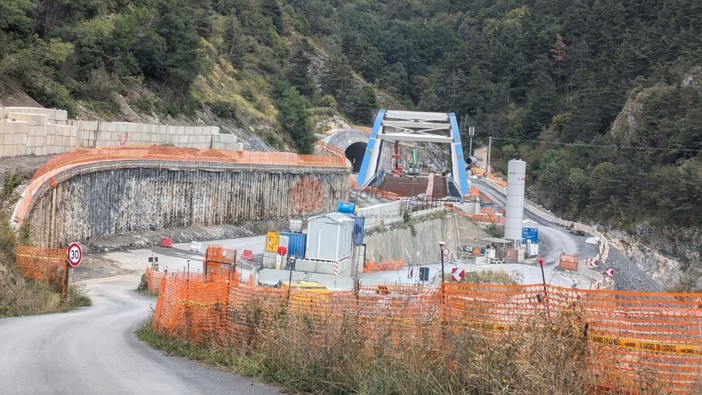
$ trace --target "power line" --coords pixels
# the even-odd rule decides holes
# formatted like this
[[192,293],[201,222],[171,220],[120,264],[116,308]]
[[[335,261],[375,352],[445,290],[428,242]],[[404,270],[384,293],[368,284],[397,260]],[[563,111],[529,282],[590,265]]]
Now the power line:
[[492,139],[508,141],[525,142],[543,144],[558,145],[565,146],[584,147],[607,148],[643,150],[658,151],[676,151],[700,153],[702,149],[680,148],[669,148],[651,147],[629,146],[613,144],[609,145],[600,144],[578,143],[571,143],[547,141],[528,139],[520,139],[505,137],[496,137],[490,136]]

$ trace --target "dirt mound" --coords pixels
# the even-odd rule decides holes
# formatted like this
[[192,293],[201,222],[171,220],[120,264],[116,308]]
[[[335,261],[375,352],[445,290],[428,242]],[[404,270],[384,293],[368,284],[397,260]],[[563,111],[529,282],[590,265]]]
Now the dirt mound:
[[0,107],[43,107],[23,91],[18,82],[11,79],[7,79],[0,81]]

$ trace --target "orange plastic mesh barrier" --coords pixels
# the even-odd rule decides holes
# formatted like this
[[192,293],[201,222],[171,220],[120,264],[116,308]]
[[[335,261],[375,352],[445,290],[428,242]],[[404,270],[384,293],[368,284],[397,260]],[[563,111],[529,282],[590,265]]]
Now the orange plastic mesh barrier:
[[67,249],[51,249],[26,246],[17,246],[16,253],[16,264],[22,277],[36,281],[45,281],[54,284],[64,292],[65,277],[67,273],[66,269]]
[[505,221],[504,216],[495,214],[493,209],[491,213],[491,211],[484,208],[481,210],[486,210],[486,212],[479,214],[471,214],[467,213],[460,209],[449,205],[446,205],[447,208],[458,214],[471,219],[476,222],[490,223],[495,224],[500,224],[504,225]]
[[373,187],[365,186],[367,187],[363,187],[362,191],[367,191],[375,196],[379,196],[390,200],[395,200],[399,199],[399,195],[395,193],[378,189]]
[[213,276],[229,276],[235,271],[235,267],[237,256],[237,251],[232,249],[226,249],[219,245],[208,245],[203,262],[203,273],[207,275],[209,280],[211,280]]
[[398,270],[402,268],[404,264],[403,260],[394,260],[388,259],[390,260],[384,260],[376,264],[375,262],[371,261],[367,261],[365,267],[363,268],[363,272],[366,273],[381,271]]
[[159,291],[161,284],[162,280],[166,274],[163,272],[156,271],[148,267],[145,274],[144,280],[146,284],[146,287],[149,293],[155,294]]
[[496,176],[495,176],[491,173],[490,172],[487,176],[490,180],[496,184],[500,185],[501,187],[505,188],[507,187],[507,183],[502,177]]
[[21,275],[27,279],[32,279],[36,281],[48,281],[53,282],[63,277],[64,270],[66,266],[67,249],[52,249],[24,246],[18,246],[16,252],[16,263]]
[[[166,160],[196,162],[208,162],[281,165],[292,166],[316,166],[345,167],[345,157],[336,153],[332,155],[300,155],[292,153],[244,151],[204,150],[192,148],[182,148],[166,146],[155,146],[133,147],[111,147],[95,149],[82,149],[57,155],[53,157],[34,174],[34,180],[55,169],[71,165],[101,161],[120,160]],[[331,148],[327,151],[334,152]]]
[[280,317],[304,317],[304,329],[313,343],[321,347],[344,323],[353,322],[364,341],[364,347],[370,351],[380,342],[396,347],[420,341],[437,350],[444,347],[447,330],[455,332],[469,331],[489,339],[498,339],[513,330],[530,330],[534,320],[555,323],[567,318],[574,325],[569,335],[587,339],[589,349],[588,368],[600,387],[616,393],[641,393],[643,388],[662,388],[673,394],[693,394],[702,384],[702,294],[646,293],[602,290],[573,290],[547,285],[529,285],[509,286],[483,284],[447,283],[443,291],[416,285],[410,286],[386,285],[360,288],[355,293],[347,291],[322,293],[303,290],[256,287],[224,279],[205,282],[203,275],[167,275],[162,282],[153,327],[158,331],[196,343],[211,341],[229,342],[242,349],[259,347]]

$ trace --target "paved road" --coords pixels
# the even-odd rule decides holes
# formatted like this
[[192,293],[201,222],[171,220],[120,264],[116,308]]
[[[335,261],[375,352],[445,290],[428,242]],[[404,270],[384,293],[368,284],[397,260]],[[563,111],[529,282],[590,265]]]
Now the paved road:
[[[540,255],[545,259],[545,263],[550,267],[557,265],[559,261],[561,253],[565,251],[568,254],[579,255],[583,249],[571,234],[561,227],[550,224],[536,216],[531,214],[525,208],[524,213],[525,218],[533,221],[538,224],[540,247]],[[473,181],[478,185],[482,193],[486,195],[499,205],[504,207],[506,203],[506,197],[487,184],[479,180]]]
[[[554,268],[561,250],[565,248],[566,252],[583,256],[594,256],[596,252],[595,247],[585,243],[586,237],[573,236],[564,228],[545,221],[525,209],[524,213],[525,217],[539,224],[539,237],[545,241],[546,247],[546,257],[547,267]],[[602,271],[606,268],[614,268],[616,272],[615,277],[616,289],[653,292],[659,292],[663,291],[662,287],[658,284],[633,262],[610,244],[610,254],[606,266],[602,266],[597,270]],[[482,180],[474,180],[482,192],[499,204],[504,206],[505,200],[504,196]]]
[[138,274],[120,276],[86,281],[87,290],[93,301],[93,306],[66,313],[4,319],[0,320],[0,393],[5,394],[217,394],[222,393],[245,394],[280,394],[277,389],[252,383],[251,379],[239,377],[180,358],[166,356],[137,340],[133,332],[146,320],[155,304],[155,299],[142,296],[134,291],[139,281]]

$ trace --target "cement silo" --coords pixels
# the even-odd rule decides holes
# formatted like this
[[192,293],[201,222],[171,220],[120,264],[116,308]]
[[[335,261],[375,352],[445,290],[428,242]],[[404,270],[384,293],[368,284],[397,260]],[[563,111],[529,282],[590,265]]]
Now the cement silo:
[[524,204],[525,178],[526,163],[521,160],[510,160],[508,164],[507,191],[505,214],[505,239],[517,241],[521,242],[522,238],[522,231]]

